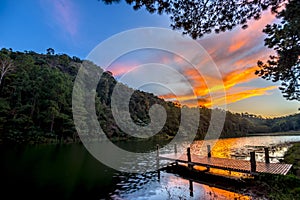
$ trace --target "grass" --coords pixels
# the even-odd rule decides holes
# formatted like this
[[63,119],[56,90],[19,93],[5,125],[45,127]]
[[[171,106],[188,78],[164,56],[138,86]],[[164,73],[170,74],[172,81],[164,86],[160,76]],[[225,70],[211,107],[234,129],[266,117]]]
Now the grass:
[[300,143],[295,143],[286,153],[284,157],[284,162],[287,163],[293,164],[292,171],[292,173],[299,177],[300,179]]

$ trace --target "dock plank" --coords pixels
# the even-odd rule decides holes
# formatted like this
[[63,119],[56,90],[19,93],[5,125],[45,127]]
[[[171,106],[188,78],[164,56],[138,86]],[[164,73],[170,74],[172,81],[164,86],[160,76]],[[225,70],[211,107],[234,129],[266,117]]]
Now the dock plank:
[[[176,162],[187,163],[193,165],[215,168],[220,169],[233,171],[247,173],[252,173],[251,168],[250,161],[234,159],[223,158],[209,157],[199,157],[201,156],[191,154],[191,162],[188,162],[187,157],[186,155],[182,155],[178,157],[178,155],[174,154],[165,154],[159,156],[159,159],[164,160],[168,160]],[[256,169],[255,173],[259,173],[278,174],[285,175],[288,173],[292,166],[291,164],[274,163],[256,162]]]

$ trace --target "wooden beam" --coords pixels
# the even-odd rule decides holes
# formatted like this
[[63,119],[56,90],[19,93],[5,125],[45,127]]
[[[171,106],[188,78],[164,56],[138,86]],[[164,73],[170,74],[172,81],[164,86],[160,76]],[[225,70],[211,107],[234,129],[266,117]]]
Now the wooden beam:
[[211,157],[211,146],[209,145],[207,145],[207,157],[211,158],[209,157]]
[[251,172],[256,172],[256,163],[255,156],[255,152],[250,152],[250,158]]
[[265,163],[268,163],[266,164],[270,163],[269,153],[269,149],[266,147],[265,149],[264,147],[265,155]]
[[188,147],[187,150],[187,158],[188,164],[188,168],[192,169],[192,165],[190,164],[191,162],[191,158],[190,147]]

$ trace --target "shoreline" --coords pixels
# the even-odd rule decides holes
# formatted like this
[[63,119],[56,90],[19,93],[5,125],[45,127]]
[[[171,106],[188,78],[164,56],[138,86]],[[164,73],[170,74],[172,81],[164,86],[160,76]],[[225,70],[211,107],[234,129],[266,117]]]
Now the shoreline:
[[300,136],[300,131],[289,131],[287,132],[282,132],[266,133],[259,133],[247,134],[246,137],[257,136]]
[[[8,142],[4,141],[0,138],[0,145],[7,144],[22,144],[27,145],[27,144],[31,145],[40,144],[82,144],[82,140],[79,136],[75,136],[77,137],[64,139],[62,138],[57,138],[39,137],[38,140],[29,141],[23,142],[17,142],[12,140]],[[247,134],[243,136],[227,137],[221,137],[217,139],[239,138],[249,137],[270,136],[300,136],[300,131],[291,131],[287,132],[266,133],[259,133]],[[117,142],[121,142],[140,141],[138,140],[143,141],[143,139],[137,138],[131,138],[120,137],[116,138],[99,138],[87,139],[91,142],[102,142],[106,141]],[[147,139],[151,140],[171,140],[175,137],[173,136],[169,136],[165,134],[156,136]],[[193,141],[204,140],[206,139],[197,138],[197,135]]]

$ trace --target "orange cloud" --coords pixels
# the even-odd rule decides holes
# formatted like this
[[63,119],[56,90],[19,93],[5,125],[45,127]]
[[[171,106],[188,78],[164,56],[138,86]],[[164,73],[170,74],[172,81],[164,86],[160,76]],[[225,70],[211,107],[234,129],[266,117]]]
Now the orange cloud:
[[[164,100],[172,101],[190,106],[204,106],[209,107],[214,106],[227,104],[242,100],[248,98],[256,96],[264,95],[268,91],[272,90],[276,88],[276,86],[272,86],[263,88],[257,88],[245,90],[245,88],[237,87],[235,92],[232,91],[233,87],[239,84],[251,81],[251,80],[259,78],[253,73],[258,69],[257,65],[249,68],[243,69],[238,69],[233,71],[229,73],[223,77],[223,81],[224,85],[213,85],[209,89],[205,81],[218,82],[212,77],[207,77],[203,78],[196,69],[188,69],[184,71],[184,75],[189,79],[192,85],[194,90],[194,94],[183,95],[179,95],[171,94],[161,95],[160,97],[166,99]],[[225,89],[227,95],[220,97],[216,97],[216,94]],[[195,105],[195,99],[197,99],[197,105]],[[214,96],[214,98],[211,97]]]
[[253,67],[248,68],[244,70],[242,69],[238,69],[231,72],[226,75],[223,79],[225,87],[225,89],[228,89],[238,84],[247,82],[251,80],[259,78],[255,75],[255,71],[259,68],[257,66],[253,66]]
[[226,91],[226,96],[224,96],[217,98],[212,99],[211,96],[206,96],[202,98],[198,97],[198,99],[196,100],[197,104],[198,105],[195,105],[195,99],[197,98],[193,95],[189,95],[177,96],[173,94],[169,94],[161,96],[161,98],[163,98],[169,101],[171,101],[193,107],[196,106],[205,106],[205,107],[220,106],[226,104],[224,103],[229,104],[249,98],[257,96],[265,95],[269,94],[268,92],[272,90],[277,89],[277,86],[270,86],[268,87],[251,89],[239,91],[234,93],[230,93],[230,91]]
[[[187,69],[183,71],[184,76],[188,78],[188,79],[191,83],[193,87],[195,95],[198,96],[203,96],[208,94],[209,92],[207,85],[204,78],[201,75],[198,71],[199,70],[193,69]],[[207,76],[206,78],[208,78]]]
[[249,22],[249,28],[247,28],[247,30],[240,29],[240,30],[234,33],[234,36],[228,49],[229,53],[233,53],[243,48],[248,48],[249,44],[251,47],[251,42],[253,45],[253,41],[262,37],[262,31],[267,24],[271,23],[276,19],[274,15],[268,10],[268,11],[264,13],[263,18],[257,21],[255,20]]
[[115,77],[121,76],[134,69],[138,64],[135,63],[131,64],[122,64],[116,63],[118,64],[115,64],[111,66],[110,66],[105,70],[112,72]]
[[220,103],[224,102],[225,100],[227,104],[228,104],[243,100],[251,97],[264,95],[268,94],[268,91],[272,90],[277,89],[277,86],[268,86],[270,87],[259,88],[244,90],[240,92],[230,94],[226,94],[226,99],[224,99],[224,97],[217,99],[213,102],[210,102],[212,101],[202,104],[207,107],[211,107],[213,103],[218,104],[216,105],[221,105]]
[[[266,24],[270,24],[275,18],[268,10],[259,21],[250,21],[248,30],[237,29],[234,31],[223,34],[217,35],[218,39],[214,39],[214,36],[199,41],[208,51],[217,65],[222,75],[223,75],[222,80],[218,80],[212,75],[205,75],[208,73],[201,73],[209,71],[209,59],[205,57],[201,59],[197,58],[199,60],[198,69],[202,68],[200,73],[197,69],[192,68],[181,57],[174,55],[160,55],[155,58],[158,63],[162,63],[168,65],[175,65],[180,73],[188,79],[193,88],[193,93],[187,94],[164,94],[159,96],[165,100],[172,101],[191,106],[203,105],[207,107],[222,105],[227,101],[228,104],[256,96],[264,95],[277,87],[274,86],[259,88],[253,85],[251,89],[247,88],[237,87],[238,85],[252,81],[259,78],[254,73],[258,68],[256,65],[257,60],[265,58],[268,56],[269,51],[263,44],[264,35],[262,31]],[[132,68],[124,65],[117,69],[112,70],[113,74],[118,76],[124,74]],[[221,96],[221,93],[225,90],[226,95]]]
[[238,50],[246,44],[246,41],[245,40],[241,40],[241,41],[234,42],[234,43],[230,45],[228,49],[230,53],[234,52]]
[[253,73],[258,69],[257,65],[252,67],[244,69],[237,69],[229,73],[223,77],[223,82],[224,86],[222,85],[213,85],[213,87],[208,88],[207,83],[209,81],[211,86],[212,84],[210,83],[216,83],[220,82],[215,79],[217,78],[211,77],[205,77],[205,80],[199,73],[196,69],[188,69],[184,71],[184,75],[190,80],[192,85],[194,89],[194,93],[198,96],[204,96],[208,94],[209,93],[216,92],[225,89],[227,90],[238,84],[244,83],[259,78]]
[[252,20],[248,22],[249,27],[245,30],[240,28],[236,28],[235,30],[228,32],[220,34],[213,34],[206,37],[198,41],[209,53],[212,58],[219,68],[221,72],[230,72],[234,68],[248,67],[252,66],[256,64],[257,60],[264,60],[268,55],[272,51],[263,45],[265,36],[262,31],[267,24],[273,23],[276,19],[274,15],[269,11],[264,12],[260,20]]

